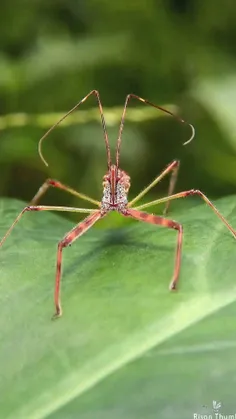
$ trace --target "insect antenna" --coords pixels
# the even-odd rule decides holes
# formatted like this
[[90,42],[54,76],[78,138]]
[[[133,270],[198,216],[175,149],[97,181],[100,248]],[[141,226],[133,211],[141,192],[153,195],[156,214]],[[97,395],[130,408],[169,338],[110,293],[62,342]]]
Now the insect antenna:
[[191,128],[191,135],[189,139],[185,142],[184,141],[183,145],[186,145],[190,143],[193,139],[195,135],[195,131],[194,126],[177,116],[170,111],[160,106],[154,104],[145,99],[133,94],[128,94],[130,95],[127,95],[121,120],[118,137],[116,151],[116,165],[118,170],[119,164],[120,152],[121,142],[121,138],[123,130],[125,117],[128,103],[131,98],[134,98],[144,103],[162,111],[174,117],[178,121],[187,125]]
[[94,95],[95,95],[97,100],[100,114],[101,118],[104,136],[105,143],[107,156],[107,162],[108,170],[110,169],[111,165],[111,155],[109,141],[106,126],[104,117],[103,110],[99,94],[99,92],[95,90],[93,90],[87,95],[70,110],[45,133],[40,139],[38,145],[38,149],[39,155],[41,159],[46,166],[48,166],[48,164],[42,153],[42,143],[44,139],[48,136],[51,131],[55,128],[72,113],[83,103],[87,100],[89,96]]

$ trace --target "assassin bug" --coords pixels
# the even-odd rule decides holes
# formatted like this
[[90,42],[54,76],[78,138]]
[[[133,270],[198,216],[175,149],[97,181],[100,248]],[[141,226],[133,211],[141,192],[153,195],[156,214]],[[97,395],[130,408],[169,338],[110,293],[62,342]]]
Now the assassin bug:
[[[165,207],[164,214],[166,214],[171,200],[182,198],[192,195],[199,195],[223,222],[236,239],[236,232],[211,202],[201,191],[193,189],[179,193],[173,194],[179,166],[179,161],[175,160],[167,166],[165,170],[158,176],[143,190],[132,200],[128,203],[128,193],[130,186],[130,178],[128,174],[120,168],[119,164],[121,140],[127,106],[131,98],[133,98],[173,116],[182,123],[189,125],[192,131],[190,139],[183,144],[188,144],[194,138],[195,132],[194,127],[183,120],[177,117],[169,111],[146,100],[133,94],[127,95],[121,120],[116,148],[115,163],[112,165],[110,147],[100,97],[98,91],[93,90],[77,104],[46,132],[39,142],[39,154],[43,162],[48,165],[42,154],[41,148],[42,142],[46,136],[70,114],[75,110],[92,95],[96,97],[100,113],[103,130],[106,149],[108,170],[103,179],[103,194],[100,202],[69,187],[64,185],[56,180],[48,179],[40,188],[32,200],[31,205],[24,208],[13,223],[1,241],[0,246],[1,246],[26,211],[55,211],[81,213],[90,213],[87,217],[77,225],[68,233],[64,237],[58,244],[56,273],[54,298],[55,302],[56,312],[53,318],[61,316],[62,312],[60,300],[60,291],[62,256],[62,250],[81,236],[99,220],[112,211],[116,211],[126,217],[131,217],[137,220],[177,230],[177,244],[176,249],[174,271],[170,286],[170,290],[175,290],[178,281],[180,270],[183,235],[183,229],[182,225],[175,221],[159,216],[141,211],[142,209],[165,202]],[[50,186],[64,190],[76,196],[97,206],[99,209],[91,209],[67,207],[37,205],[38,201]],[[134,205],[139,200],[165,176],[171,172],[168,196],[134,207]]]

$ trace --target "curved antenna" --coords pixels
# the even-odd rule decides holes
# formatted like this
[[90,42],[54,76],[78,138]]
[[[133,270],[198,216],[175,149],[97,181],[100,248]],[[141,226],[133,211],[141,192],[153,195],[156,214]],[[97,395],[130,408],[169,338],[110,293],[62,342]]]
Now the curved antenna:
[[128,103],[131,98],[134,98],[144,103],[162,111],[172,116],[180,122],[186,124],[187,126],[188,124],[191,129],[191,135],[189,139],[185,142],[184,141],[183,145],[186,145],[190,143],[193,139],[195,135],[195,130],[192,124],[187,123],[187,122],[174,114],[170,111],[160,106],[154,104],[138,96],[133,94],[128,94],[130,95],[127,95],[121,120],[118,137],[116,151],[116,163],[117,169],[119,166],[120,149],[121,145],[121,138],[123,130],[125,117],[126,112]]
[[99,92],[95,90],[93,90],[79,102],[69,111],[57,122],[40,138],[38,145],[38,149],[39,155],[41,159],[46,166],[48,166],[48,164],[43,155],[42,150],[42,143],[44,139],[48,136],[51,131],[55,128],[65,119],[72,113],[84,102],[88,99],[88,97],[92,95],[92,94],[96,96],[98,104],[101,117],[105,143],[107,156],[107,161],[108,169],[110,169],[111,165],[111,155],[109,142],[105,121],[102,106],[99,94]]
[[189,123],[188,123],[185,121],[180,119],[180,121],[188,125],[189,125],[190,129],[191,127],[191,133],[192,131],[191,137],[187,141],[183,143],[183,145],[187,145],[188,144],[192,141],[195,136],[195,129],[193,125]]

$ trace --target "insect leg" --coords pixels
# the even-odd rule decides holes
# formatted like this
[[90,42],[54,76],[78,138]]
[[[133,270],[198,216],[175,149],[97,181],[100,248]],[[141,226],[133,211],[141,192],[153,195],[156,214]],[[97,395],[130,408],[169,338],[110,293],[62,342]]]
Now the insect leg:
[[67,212],[88,213],[94,213],[98,211],[98,210],[68,207],[50,206],[26,206],[20,213],[10,227],[0,242],[0,248],[10,234],[17,223],[18,223],[25,212],[34,211],[54,211]]
[[139,211],[135,209],[128,209],[124,215],[129,216],[140,221],[146,222],[155,225],[159,225],[165,227],[174,229],[178,231],[177,242],[175,257],[174,271],[172,279],[169,288],[175,291],[178,280],[180,271],[181,259],[182,248],[183,234],[183,229],[182,225],[174,221],[155,215],[144,212]]
[[161,198],[157,200],[149,202],[150,203],[143,204],[135,208],[136,209],[138,210],[146,208],[151,206],[156,205],[173,200],[188,197],[186,196],[196,195],[200,196],[205,202],[214,212],[221,220],[232,234],[235,239],[236,237],[236,231],[228,222],[207,197],[207,196],[203,194],[200,190],[196,190],[192,189],[190,190],[181,192],[167,197]]
[[[174,161],[170,163],[162,173],[158,176],[142,191],[132,200],[128,203],[128,207],[131,207],[147,193],[151,189],[159,182],[168,174],[172,172],[169,186],[168,195],[168,196],[172,194],[177,178],[178,171],[180,163],[178,160],[174,160]],[[169,208],[169,202],[167,202],[166,205],[164,212],[166,214]]]
[[62,312],[60,300],[60,289],[61,277],[62,255],[62,250],[85,233],[88,229],[92,227],[100,218],[104,216],[98,209],[97,211],[90,215],[77,225],[68,233],[65,236],[58,244],[57,259],[56,275],[55,284],[54,300],[55,302],[56,312],[52,318],[57,318],[61,316]]
[[[177,159],[175,167],[173,167],[170,180],[168,191],[168,196],[171,196],[173,193],[176,183],[179,169],[180,163]],[[165,205],[165,207],[163,213],[165,215],[167,215],[168,211],[169,211],[170,201],[167,201]]]
[[31,201],[31,205],[36,205],[41,198],[46,192],[50,186],[53,187],[63,190],[81,199],[88,201],[93,204],[100,206],[100,202],[92,198],[73,189],[68,186],[67,186],[56,180],[51,179],[47,179],[39,189],[38,191]]
[[67,246],[80,236],[92,226],[98,219],[102,217],[100,210],[93,210],[80,208],[66,207],[42,206],[27,206],[20,213],[6,233],[3,238],[0,242],[0,247],[1,247],[15,226],[19,221],[24,213],[28,211],[53,211],[70,212],[87,213],[91,213],[85,220],[80,223],[69,233],[65,236],[63,240],[59,243],[58,247],[57,260],[56,281],[55,288],[55,296],[56,312],[55,317],[61,316],[60,295],[60,286],[61,268],[62,252],[62,248]]

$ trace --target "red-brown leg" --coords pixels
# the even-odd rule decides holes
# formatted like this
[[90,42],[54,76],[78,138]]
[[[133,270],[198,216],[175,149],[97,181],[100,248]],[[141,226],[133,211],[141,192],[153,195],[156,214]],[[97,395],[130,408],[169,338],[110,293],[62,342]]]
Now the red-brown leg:
[[133,209],[128,209],[126,213],[124,213],[125,216],[129,216],[140,221],[143,221],[152,224],[174,229],[178,231],[177,243],[176,250],[175,260],[174,271],[171,283],[169,288],[172,290],[176,290],[176,285],[178,281],[180,271],[181,259],[182,248],[183,234],[183,229],[182,225],[174,221],[155,215]]
[[47,179],[39,189],[38,191],[31,201],[31,205],[37,205],[42,196],[45,194],[49,187],[54,187],[65,191],[79,198],[90,202],[100,207],[100,203],[92,198],[73,189],[67,186],[56,180],[51,179]]
[[55,289],[54,298],[55,302],[56,312],[53,318],[57,318],[62,315],[62,312],[60,300],[60,287],[61,277],[62,255],[62,249],[72,244],[72,242],[79,238],[81,236],[91,227],[95,224],[95,222],[105,215],[98,211],[97,211],[86,218],[76,226],[68,233],[65,236],[58,244],[57,259],[56,275],[55,284]]
[[149,202],[150,203],[142,204],[134,209],[138,210],[146,208],[173,200],[188,197],[186,196],[196,195],[200,196],[221,220],[232,234],[235,239],[236,237],[236,231],[221,214],[217,209],[207,197],[207,196],[203,194],[200,190],[196,190],[193,189],[186,191],[175,194],[168,197],[161,198],[157,200]]
[[88,217],[78,225],[68,234],[64,238],[59,244],[58,247],[57,262],[56,281],[55,290],[56,316],[61,315],[60,300],[59,298],[60,292],[61,262],[62,252],[62,248],[67,246],[73,242],[77,238],[90,228],[95,222],[105,214],[101,214],[101,210],[94,210],[79,208],[68,207],[40,206],[26,206],[17,217],[4,236],[0,242],[0,248],[12,231],[15,226],[20,220],[24,213],[30,211],[57,211],[66,212],[87,213],[91,213]]
[[94,214],[100,211],[98,210],[69,207],[51,206],[46,206],[40,205],[42,206],[28,206],[23,209],[12,224],[0,242],[0,248],[10,234],[17,223],[18,223],[25,212],[40,211],[51,211],[81,213],[90,213]]

